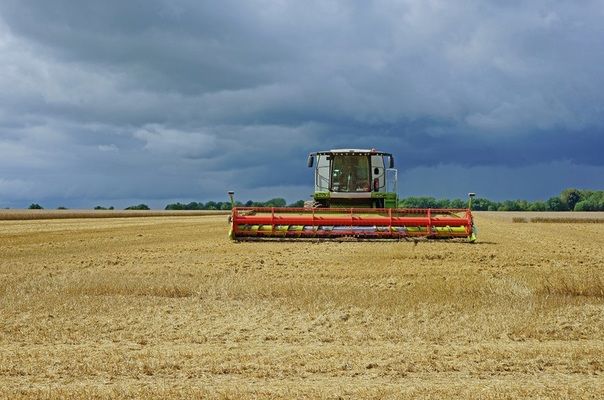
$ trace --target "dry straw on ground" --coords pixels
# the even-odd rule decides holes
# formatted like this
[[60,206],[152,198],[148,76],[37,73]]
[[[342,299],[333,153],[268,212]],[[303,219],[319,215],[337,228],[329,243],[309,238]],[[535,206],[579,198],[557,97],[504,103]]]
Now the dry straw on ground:
[[448,242],[234,243],[226,239],[226,216],[18,221],[0,221],[0,398],[418,398],[599,398],[604,391],[604,224],[515,224],[504,214],[478,213],[479,243]]
[[548,217],[535,217],[531,218],[531,222],[536,223],[562,223],[566,224],[573,223],[604,223],[604,218],[573,218],[557,217],[559,218],[552,217],[546,218]]
[[229,215],[231,211],[197,210],[75,210],[29,210],[14,209],[10,210],[0,210],[0,220],[30,220],[53,219],[99,218],[104,218],[157,217],[162,216],[166,217],[181,216]]

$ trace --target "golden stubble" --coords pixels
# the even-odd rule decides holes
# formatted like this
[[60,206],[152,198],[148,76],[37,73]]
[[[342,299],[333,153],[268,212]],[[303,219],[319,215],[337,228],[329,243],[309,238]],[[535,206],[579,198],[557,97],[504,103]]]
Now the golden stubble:
[[225,216],[188,216],[133,218],[0,221],[0,398],[437,398],[450,397],[496,399],[524,397],[545,398],[597,398],[604,390],[604,224],[519,224],[503,213],[476,213],[480,241],[474,245],[462,242],[229,242]]

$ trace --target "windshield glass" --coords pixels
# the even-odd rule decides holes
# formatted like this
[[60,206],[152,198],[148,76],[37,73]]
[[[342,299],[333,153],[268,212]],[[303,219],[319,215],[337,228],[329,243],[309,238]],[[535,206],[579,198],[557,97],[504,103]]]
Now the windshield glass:
[[332,158],[332,191],[341,192],[361,192],[370,191],[370,186],[369,171],[370,173],[369,157],[362,155],[334,155]]

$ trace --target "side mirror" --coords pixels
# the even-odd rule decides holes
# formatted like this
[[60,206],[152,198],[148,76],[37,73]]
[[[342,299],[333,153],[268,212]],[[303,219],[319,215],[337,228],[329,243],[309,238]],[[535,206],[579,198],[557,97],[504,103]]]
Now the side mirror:
[[307,161],[307,165],[309,168],[313,167],[314,161],[314,157],[311,153],[311,155],[309,155]]
[[394,168],[394,159],[392,155],[390,155],[389,158],[389,167],[390,169]]

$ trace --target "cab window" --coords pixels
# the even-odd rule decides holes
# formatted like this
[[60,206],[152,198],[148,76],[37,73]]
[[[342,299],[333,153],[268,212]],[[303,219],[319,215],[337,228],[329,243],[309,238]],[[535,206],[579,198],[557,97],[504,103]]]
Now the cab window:
[[363,192],[370,191],[370,165],[368,156],[360,155],[334,155],[332,158],[332,191],[341,192]]

